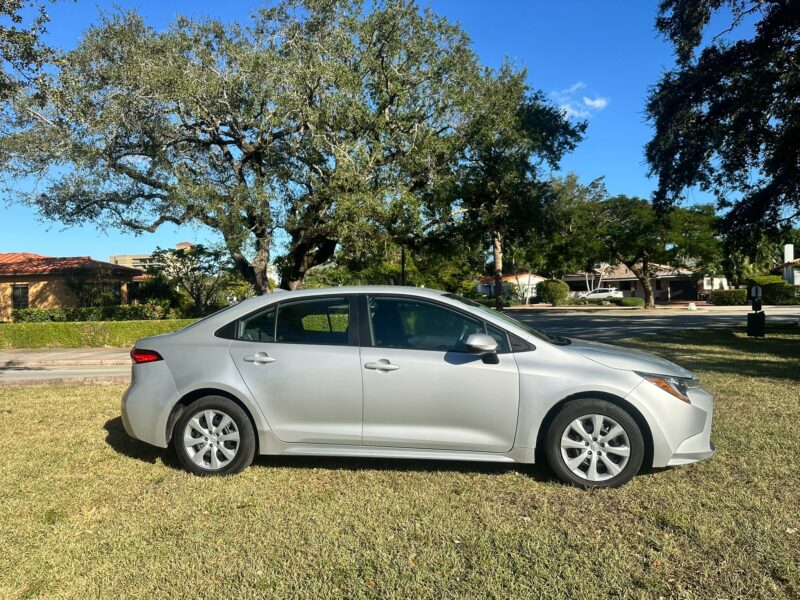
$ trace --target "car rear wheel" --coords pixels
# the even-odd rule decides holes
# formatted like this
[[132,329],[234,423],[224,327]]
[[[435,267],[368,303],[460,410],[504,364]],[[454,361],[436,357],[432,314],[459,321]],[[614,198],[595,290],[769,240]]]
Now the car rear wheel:
[[580,487],[618,487],[630,480],[640,470],[645,450],[643,436],[637,423],[624,409],[606,400],[592,399],[581,399],[566,404],[553,420],[547,433],[545,445],[545,452],[549,465],[559,479]]
[[249,418],[241,407],[227,398],[219,396],[208,396],[189,405],[180,416],[173,430],[173,444],[180,463],[188,471],[197,475],[227,475],[240,472],[252,462],[255,450],[255,435]]

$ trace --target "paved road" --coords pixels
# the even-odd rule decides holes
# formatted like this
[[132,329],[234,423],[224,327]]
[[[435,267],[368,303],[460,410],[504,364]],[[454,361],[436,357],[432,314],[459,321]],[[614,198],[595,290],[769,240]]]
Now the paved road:
[[[632,311],[625,313],[618,311],[609,312],[561,313],[554,311],[528,310],[519,310],[509,311],[510,315],[526,323],[550,333],[555,333],[569,337],[577,337],[599,341],[611,341],[669,331],[697,328],[718,327],[734,327],[746,325],[747,308],[725,310],[717,310],[705,312],[663,310],[654,312]],[[766,308],[767,323],[796,322],[800,319],[800,307]]]

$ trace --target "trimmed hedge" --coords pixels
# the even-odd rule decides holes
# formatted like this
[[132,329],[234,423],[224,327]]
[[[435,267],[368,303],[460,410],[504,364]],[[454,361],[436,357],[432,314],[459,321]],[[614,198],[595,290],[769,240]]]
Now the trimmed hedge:
[[762,303],[766,305],[791,305],[800,303],[800,287],[791,285],[778,275],[763,275],[749,278],[746,283],[748,297],[753,286],[760,286],[762,289]]
[[569,300],[568,304],[572,305],[585,306],[591,305],[604,306],[611,304],[624,307],[643,307],[645,303],[644,299],[636,297],[624,297],[622,298],[616,297],[610,298],[596,298],[592,299],[586,298],[574,298]]
[[611,298],[610,300],[613,304],[625,307],[645,307],[645,300],[641,298],[635,297],[624,297],[622,298]]
[[711,292],[711,297],[710,299],[713,304],[723,306],[744,305],[748,305],[748,291],[745,289],[732,289],[730,290],[715,290]]
[[537,296],[541,302],[548,303],[557,306],[568,304],[569,287],[566,282],[559,280],[547,280],[537,283]]
[[164,319],[169,317],[169,309],[165,306],[159,304],[149,303],[148,304],[126,305],[98,307],[52,308],[38,308],[16,309],[12,310],[12,320],[17,323],[30,322],[72,322],[149,320]]
[[168,320],[157,320],[66,322],[43,322],[9,323],[0,324],[0,348],[33,348],[38,349],[57,348],[104,347],[130,347],[139,339],[178,330],[196,321],[195,319],[172,319]]

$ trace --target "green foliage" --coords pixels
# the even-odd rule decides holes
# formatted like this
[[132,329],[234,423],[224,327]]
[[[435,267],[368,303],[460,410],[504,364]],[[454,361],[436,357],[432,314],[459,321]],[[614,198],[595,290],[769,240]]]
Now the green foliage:
[[645,302],[644,299],[636,297],[625,297],[621,298],[614,297],[604,299],[596,298],[592,299],[588,298],[575,298],[569,299],[568,304],[571,305],[585,306],[590,305],[614,305],[624,307],[633,307],[640,308],[645,306]]
[[98,307],[60,308],[39,308],[17,309],[12,310],[12,322],[72,322],[95,321],[155,320],[168,318],[170,311],[166,304],[146,303],[145,304],[109,306]]
[[171,26],[156,30],[134,11],[105,14],[61,60],[42,87],[51,100],[33,113],[34,98],[19,100],[14,127],[0,141],[0,152],[10,171],[21,176],[36,172],[43,185],[24,199],[37,207],[42,216],[71,225],[85,222],[137,231],[154,231],[164,223],[204,225],[221,235],[235,268],[262,294],[268,289],[267,272],[274,235],[286,240],[286,254],[279,259],[283,287],[298,287],[309,269],[330,260],[337,246],[356,245],[394,221],[427,219],[426,199],[434,194],[440,180],[451,174],[455,128],[465,120],[464,103],[477,72],[476,60],[461,28],[408,0],[333,2],[326,0],[281,0],[253,13],[249,23],[179,17]]
[[98,307],[120,305],[120,281],[113,276],[111,269],[103,268],[89,270],[75,269],[68,273],[64,280],[65,285],[81,307]]
[[693,206],[688,208],[675,207],[664,214],[658,213],[650,202],[644,199],[617,196],[601,202],[578,204],[571,234],[581,240],[581,244],[592,249],[590,255],[600,262],[611,264],[624,264],[637,276],[646,292],[645,305],[654,308],[654,293],[652,286],[656,264],[666,264],[678,268],[691,264],[693,269],[716,270],[721,256],[721,243],[715,232],[716,218],[713,207],[706,205]]
[[774,275],[763,275],[753,277],[747,280],[746,289],[748,296],[753,286],[758,286],[762,288],[762,303],[773,305],[790,305],[800,303],[800,287],[791,285],[780,276]]
[[229,277],[231,263],[221,249],[206,247],[200,243],[186,248],[168,250],[157,248],[152,256],[155,264],[149,271],[157,277],[164,280],[186,294],[191,300],[193,305],[189,312],[196,316],[202,316],[225,304],[220,295]]
[[[674,44],[678,60],[675,68],[665,73],[650,94],[646,110],[655,128],[654,139],[647,145],[646,156],[652,173],[658,177],[657,204],[664,206],[680,201],[685,189],[695,186],[716,195],[719,207],[728,211],[724,218],[726,231],[738,237],[769,229],[774,232],[800,214],[800,179],[797,175],[797,166],[800,162],[800,114],[797,110],[797,85],[795,76],[798,69],[797,39],[800,34],[800,11],[793,0],[715,0],[711,1],[661,0],[656,27]],[[743,37],[738,26],[747,15],[758,15],[758,21],[751,35]],[[715,37],[704,42],[703,37],[713,16]],[[718,19],[728,19],[731,27],[725,30]]]
[[43,65],[50,56],[50,51],[42,44],[41,37],[45,32],[49,18],[45,10],[45,3],[32,0],[4,0],[0,5],[0,101],[6,101],[27,82],[35,80],[38,76]]
[[[507,62],[495,73],[487,69],[479,80],[468,105],[468,118],[462,134],[463,155],[453,197],[459,199],[458,208],[463,214],[462,227],[491,248],[494,274],[499,278],[505,270],[503,253],[514,245],[524,243],[541,228],[546,187],[541,180],[540,168],[542,164],[556,169],[564,153],[573,150],[585,132],[585,123],[572,123],[558,107],[549,102],[543,92],[529,89],[526,70],[514,70]],[[496,307],[502,307],[503,294],[496,294]]]
[[608,196],[602,177],[584,185],[573,172],[562,178],[551,177],[543,192],[540,221],[520,247],[514,249],[512,256],[521,255],[525,267],[534,272],[556,278],[573,271],[590,271],[597,264],[605,260],[605,250],[595,238],[575,234],[583,225],[582,220],[590,211],[585,210],[585,206],[604,201]]
[[138,339],[164,333],[175,331],[194,322],[190,318],[152,321],[140,320],[136,321],[82,322],[12,323],[0,324],[0,348],[71,348],[94,347],[131,347]]
[[711,294],[711,303],[718,305],[748,305],[748,293],[746,289],[731,289],[729,290],[714,290]]
[[129,292],[134,291],[133,298],[139,302],[144,303],[166,304],[173,308],[179,308],[181,301],[181,296],[173,284],[168,281],[166,277],[157,272],[151,272],[149,277],[140,282],[137,282],[134,287],[129,284]]
[[780,275],[759,275],[748,278],[746,282],[746,286],[748,291],[754,286],[763,286],[771,284],[780,283],[786,283]]
[[566,282],[559,280],[547,280],[538,283],[536,288],[539,301],[557,306],[563,305],[567,303],[569,292],[569,287]]
[[611,298],[610,301],[614,304],[619,305],[625,307],[638,307],[640,308],[645,306],[645,302],[644,299],[636,297],[625,297],[621,298]]

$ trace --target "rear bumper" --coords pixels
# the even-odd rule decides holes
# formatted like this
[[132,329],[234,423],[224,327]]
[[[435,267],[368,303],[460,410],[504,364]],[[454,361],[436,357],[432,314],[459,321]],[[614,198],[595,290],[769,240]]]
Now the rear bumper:
[[178,392],[175,383],[165,361],[133,365],[130,386],[123,395],[121,405],[121,416],[125,430],[131,437],[162,448],[168,445],[166,437],[166,419],[169,413],[168,408],[176,404]]
[[689,395],[690,403],[683,402],[647,382],[642,382],[628,397],[639,409],[647,420],[653,439],[653,467],[679,466],[707,459],[713,456],[715,451],[711,438],[714,399],[708,392],[701,388],[690,388]]

